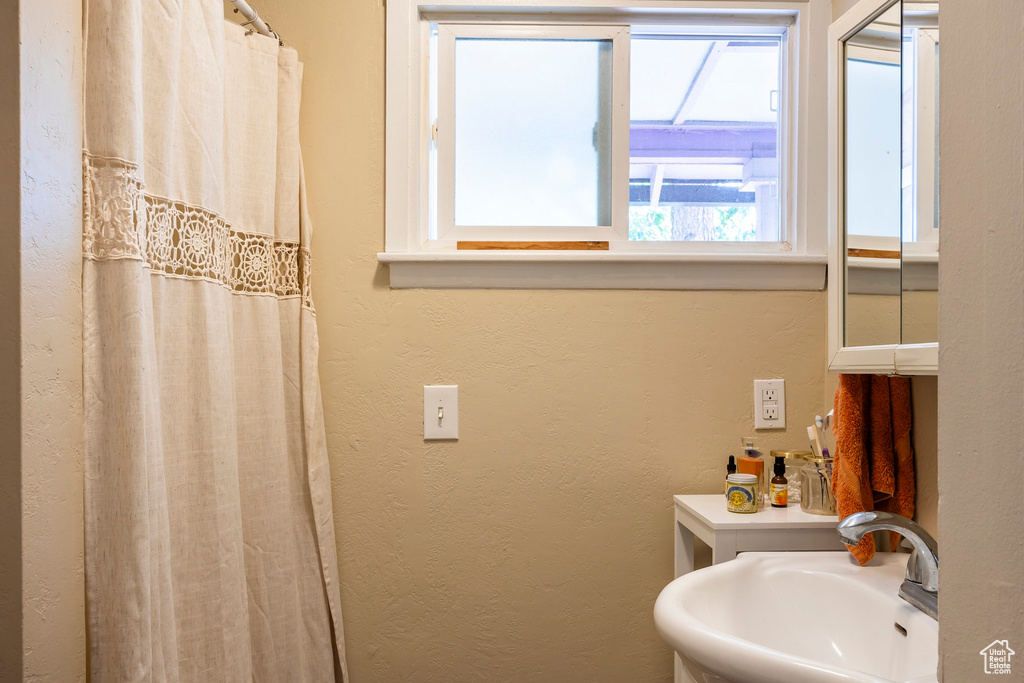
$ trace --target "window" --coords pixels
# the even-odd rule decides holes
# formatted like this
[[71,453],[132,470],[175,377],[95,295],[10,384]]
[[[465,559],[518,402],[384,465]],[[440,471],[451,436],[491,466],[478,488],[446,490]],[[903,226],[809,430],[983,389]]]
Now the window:
[[901,229],[900,165],[901,161],[900,72],[900,52],[874,48],[864,48],[848,45],[846,65],[846,187],[847,233],[851,238],[868,237],[876,240],[851,239],[850,246],[898,249]]
[[859,34],[846,41],[845,101],[846,225],[850,248],[902,251],[913,255],[935,254],[938,240],[938,208],[937,204],[938,162],[937,136],[938,34],[934,12],[909,12],[903,27],[898,4],[875,20],[865,37]]
[[782,63],[784,30],[757,36],[663,34],[656,31],[634,34],[631,44],[630,87],[630,195],[629,240],[776,242],[780,240],[779,167],[780,108],[782,101]]
[[[728,0],[704,9],[596,4],[533,16],[526,7],[512,13],[505,3],[419,7],[414,0],[388,2],[388,96],[386,246],[381,262],[417,264],[420,275],[432,264],[473,261],[476,278],[486,262],[694,263],[799,264],[818,290],[824,285],[825,199],[811,201],[799,192],[812,171],[797,125],[808,98],[796,78],[809,56],[805,2],[785,2],[760,10],[740,9],[724,13]],[[805,229],[810,207],[816,215],[817,230]],[[545,251],[525,254],[519,250],[536,244]],[[823,120],[814,129],[824,145]],[[504,254],[478,253],[499,248]]]
[[628,186],[623,160],[614,158],[624,150],[628,131],[613,115],[613,106],[625,111],[628,27],[549,27],[461,25],[441,24],[432,31],[438,43],[437,75],[430,79],[437,84],[436,148],[436,226],[432,240],[604,240],[616,238],[614,212],[624,217]]

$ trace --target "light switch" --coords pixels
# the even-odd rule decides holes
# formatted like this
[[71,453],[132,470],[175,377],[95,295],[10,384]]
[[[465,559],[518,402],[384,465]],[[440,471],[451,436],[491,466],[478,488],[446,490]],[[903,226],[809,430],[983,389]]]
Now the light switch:
[[424,440],[431,440],[458,439],[458,385],[431,385],[424,387]]

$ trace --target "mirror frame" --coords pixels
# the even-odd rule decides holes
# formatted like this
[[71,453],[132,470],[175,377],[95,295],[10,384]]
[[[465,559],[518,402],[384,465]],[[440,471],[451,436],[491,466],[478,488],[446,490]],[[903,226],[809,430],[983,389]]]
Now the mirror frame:
[[901,0],[861,0],[829,27],[829,92],[828,115],[829,184],[828,326],[828,369],[832,372],[914,375],[935,375],[938,371],[938,343],[912,344],[892,344],[869,346],[845,346],[845,331],[846,271],[844,255],[847,248],[845,229],[845,133],[844,129],[845,95],[845,41]]

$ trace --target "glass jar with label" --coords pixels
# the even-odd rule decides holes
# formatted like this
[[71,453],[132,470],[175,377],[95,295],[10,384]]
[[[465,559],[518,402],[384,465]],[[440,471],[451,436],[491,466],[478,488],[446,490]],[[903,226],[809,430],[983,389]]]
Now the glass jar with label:
[[756,513],[758,508],[757,502],[758,494],[758,476],[751,474],[730,474],[727,478],[727,509],[731,512],[745,514]]

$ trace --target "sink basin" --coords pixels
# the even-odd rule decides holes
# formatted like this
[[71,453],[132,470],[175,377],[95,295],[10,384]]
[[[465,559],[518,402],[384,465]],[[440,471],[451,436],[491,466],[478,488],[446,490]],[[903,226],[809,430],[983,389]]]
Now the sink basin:
[[654,616],[658,633],[677,652],[693,679],[702,683],[936,683],[938,623],[896,596],[904,577],[908,554],[879,552],[867,567],[860,567],[847,552],[742,553],[737,559],[684,575],[666,586],[655,603]]

